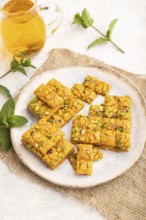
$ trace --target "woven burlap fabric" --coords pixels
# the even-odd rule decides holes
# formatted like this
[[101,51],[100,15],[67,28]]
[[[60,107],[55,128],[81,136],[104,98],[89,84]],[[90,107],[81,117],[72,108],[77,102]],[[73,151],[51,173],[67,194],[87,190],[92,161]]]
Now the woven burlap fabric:
[[[16,175],[25,177],[31,181],[42,185],[42,187],[49,187],[52,189],[64,194],[66,196],[70,195],[76,198],[80,201],[90,205],[95,208],[103,214],[107,219],[112,220],[118,219],[121,220],[142,220],[146,219],[146,147],[145,147],[140,158],[132,168],[122,175],[114,180],[106,183],[102,185],[90,188],[82,189],[76,189],[60,187],[46,181],[30,171],[28,168],[23,165],[12,148],[7,154],[0,149],[0,160],[1,158]],[[36,71],[35,76],[47,70],[55,68],[77,66],[93,66],[99,69],[104,70],[107,72],[126,76],[129,80],[133,82],[146,100],[146,77],[143,75],[135,75],[120,69],[108,65],[93,58],[84,55],[78,54],[66,49],[55,49],[50,52],[47,60],[40,69]]]

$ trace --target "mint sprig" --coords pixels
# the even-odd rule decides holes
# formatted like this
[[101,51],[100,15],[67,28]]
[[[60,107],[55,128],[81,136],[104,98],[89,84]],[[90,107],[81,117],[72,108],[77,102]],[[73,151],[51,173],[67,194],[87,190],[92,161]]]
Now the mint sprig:
[[2,76],[0,78],[1,79],[7,75],[11,72],[19,72],[27,76],[27,74],[25,68],[30,67],[36,69],[36,68],[32,63],[30,58],[25,58],[23,53],[21,51],[20,54],[20,58],[18,59],[17,60],[14,56],[13,59],[10,64],[10,70],[8,71]]
[[118,19],[114,19],[110,24],[106,33],[107,34],[104,34],[98,29],[93,25],[94,21],[91,17],[89,13],[86,8],[81,12],[83,13],[79,14],[80,13],[75,14],[72,24],[76,24],[80,25],[84,28],[86,29],[90,27],[92,28],[99,33],[102,37],[98,38],[91,43],[87,48],[88,49],[89,49],[98,45],[109,42],[115,47],[122,53],[126,53],[111,39],[112,33],[113,32],[116,22],[117,24]]
[[[8,96],[8,100],[5,102],[0,111],[0,146],[1,146],[3,150],[8,151],[11,147],[12,145],[10,135],[10,128],[23,126],[25,124],[28,122],[26,118],[21,116],[17,115],[14,114],[15,104],[13,99],[8,89],[7,88],[0,85],[0,93],[1,93],[4,95]],[[5,88],[2,92],[1,92],[1,88]]]

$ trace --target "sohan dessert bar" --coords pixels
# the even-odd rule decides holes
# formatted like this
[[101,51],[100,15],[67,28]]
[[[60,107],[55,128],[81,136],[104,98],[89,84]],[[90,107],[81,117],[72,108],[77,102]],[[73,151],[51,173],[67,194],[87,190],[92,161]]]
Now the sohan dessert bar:
[[123,119],[132,120],[132,114],[131,109],[132,105],[132,101],[131,97],[127,96],[122,96],[117,98],[118,109],[117,113],[117,117]]
[[116,129],[121,132],[126,133],[130,133],[131,132],[131,128],[132,124],[131,120],[128,120],[124,119],[126,120],[120,119],[118,118],[116,121]]
[[56,146],[49,150],[45,156],[43,157],[43,161],[53,170],[55,169],[66,160],[71,153],[72,155],[74,151],[74,147],[70,142],[63,138]]
[[55,145],[52,139],[48,138],[44,135],[41,133],[37,131],[33,128],[32,128],[26,132],[22,137],[22,142],[26,147],[27,148],[32,151],[38,156],[41,158],[42,158],[44,154],[45,155],[48,150],[49,150]]
[[37,88],[34,92],[35,95],[44,102],[50,107],[53,108],[58,109],[62,107],[64,103],[64,99],[58,95],[53,91],[49,87],[42,84],[42,85],[39,86],[39,88]]
[[64,125],[77,113],[84,107],[84,103],[76,97],[72,95],[68,100],[62,109],[60,109],[56,112],[57,113],[53,115],[52,118],[56,123],[57,125],[58,123],[58,126],[62,127]]
[[38,117],[41,118],[46,116],[50,117],[56,112],[55,109],[52,109],[40,99],[36,97],[34,97],[30,102],[28,105],[28,109],[31,110],[29,111]]
[[116,139],[115,150],[117,151],[121,151],[119,152],[124,151],[128,151],[131,146],[131,140],[130,133],[125,133],[118,131],[116,131]]
[[[92,161],[94,161],[92,162],[97,161],[103,158],[103,155],[100,151],[98,147],[94,146],[92,146]],[[75,170],[76,170],[77,158],[77,153],[73,153],[75,154],[71,154],[69,157],[69,160],[71,164],[74,169]]]
[[117,120],[113,118],[107,118],[103,117],[101,121],[102,127],[103,128],[107,130],[116,130],[117,126]]
[[60,82],[55,79],[50,80],[47,84],[47,88],[48,87],[58,95],[63,98],[65,102],[70,98],[71,95],[72,97],[72,93],[71,90],[67,87],[65,86]]
[[92,149],[92,145],[82,144],[78,144],[77,160],[76,167],[76,174],[83,175],[91,175],[92,173],[92,160],[93,156]]
[[78,115],[74,118],[73,122],[72,127],[71,139],[73,143],[80,143],[89,144],[87,143],[98,145],[100,144],[100,134],[101,126],[100,122],[101,118],[89,118],[85,116],[79,115]]
[[101,139],[100,146],[102,149],[114,149],[114,148],[116,145],[116,132],[113,130],[102,129],[101,135]]
[[111,118],[116,118],[117,116],[118,106],[117,101],[117,97],[108,95],[105,97],[104,108],[104,117]]
[[35,124],[27,131],[26,131],[22,137],[22,141],[26,147],[30,149],[35,153],[42,155],[45,155],[47,152],[49,150],[56,145],[59,140],[63,138],[64,134],[58,127],[50,123],[47,118],[42,118],[39,122]]
[[87,87],[91,89],[97,94],[103,95],[104,96],[108,94],[111,88],[111,85],[103,81],[100,81],[94,77],[90,76],[87,76],[83,84]]
[[74,85],[71,90],[74,95],[80,99],[90,104],[90,103],[94,102],[93,101],[96,97],[96,93],[92,90],[88,88],[83,85],[79,84],[74,84]]
[[98,117],[102,117],[103,113],[103,107],[104,109],[103,105],[91,105],[89,109],[88,117],[89,116],[90,117],[91,116]]
[[86,116],[78,115],[74,117],[73,121],[72,126],[71,141],[74,143],[85,143],[86,139],[86,129],[88,121],[88,118]]

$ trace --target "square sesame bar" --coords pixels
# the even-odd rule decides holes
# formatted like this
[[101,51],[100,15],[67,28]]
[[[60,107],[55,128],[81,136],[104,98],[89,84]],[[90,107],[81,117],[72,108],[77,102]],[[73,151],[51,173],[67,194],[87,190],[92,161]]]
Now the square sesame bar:
[[101,117],[103,114],[103,107],[104,109],[103,105],[91,105],[89,109],[89,110],[88,116],[91,117],[89,116]]
[[70,98],[71,95],[72,97],[72,93],[71,90],[60,82],[55,79],[51,79],[47,84],[47,87],[51,89],[53,91],[58,95],[64,99],[64,102]]
[[70,142],[63,138],[63,139],[59,141],[57,145],[48,151],[46,155],[43,157],[43,161],[53,170],[55,169],[67,159],[69,155],[73,153],[74,151],[74,147]]
[[28,108],[32,114],[33,113],[36,116],[40,118],[47,116],[50,117],[56,112],[55,108],[53,109],[52,109],[40,99],[36,97],[35,97],[29,102],[28,107]]
[[78,144],[77,158],[76,169],[76,174],[83,175],[91,175],[92,173],[92,160],[93,156],[92,151],[92,145],[80,144]]
[[58,95],[47,86],[46,86],[43,84],[39,86],[34,92],[35,95],[44,102],[50,107],[53,108],[58,109],[63,106],[64,102],[64,99]]
[[74,84],[71,90],[74,95],[78,98],[90,104],[90,103],[94,102],[93,101],[96,97],[96,93],[92,90],[88,88],[83,85],[79,84]]

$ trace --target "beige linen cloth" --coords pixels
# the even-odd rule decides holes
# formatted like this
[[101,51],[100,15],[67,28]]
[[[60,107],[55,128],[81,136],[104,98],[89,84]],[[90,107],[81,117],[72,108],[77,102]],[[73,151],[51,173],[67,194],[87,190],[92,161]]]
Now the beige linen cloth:
[[[44,180],[35,174],[31,172],[28,168],[23,165],[12,148],[7,154],[0,149],[0,159],[2,159],[15,174],[25,177],[34,182],[40,184],[44,187],[49,187],[53,189],[66,195],[70,195],[85,203],[90,205],[95,208],[103,214],[107,219],[112,220],[146,220],[146,145],[141,156],[134,166],[129,170],[125,173],[119,177],[113,180],[102,185],[90,188],[82,189],[76,189],[60,187],[53,184]],[[143,96],[146,101],[146,76],[142,75],[135,75],[120,69],[107,65],[102,62],[90,57],[76,53],[66,49],[55,49],[51,51],[47,60],[42,66],[38,71],[37,69],[35,76],[47,70],[55,68],[79,66],[92,66],[109,72],[109,74],[114,72],[114,74],[123,75],[127,77],[131,81],[135,84]]]

